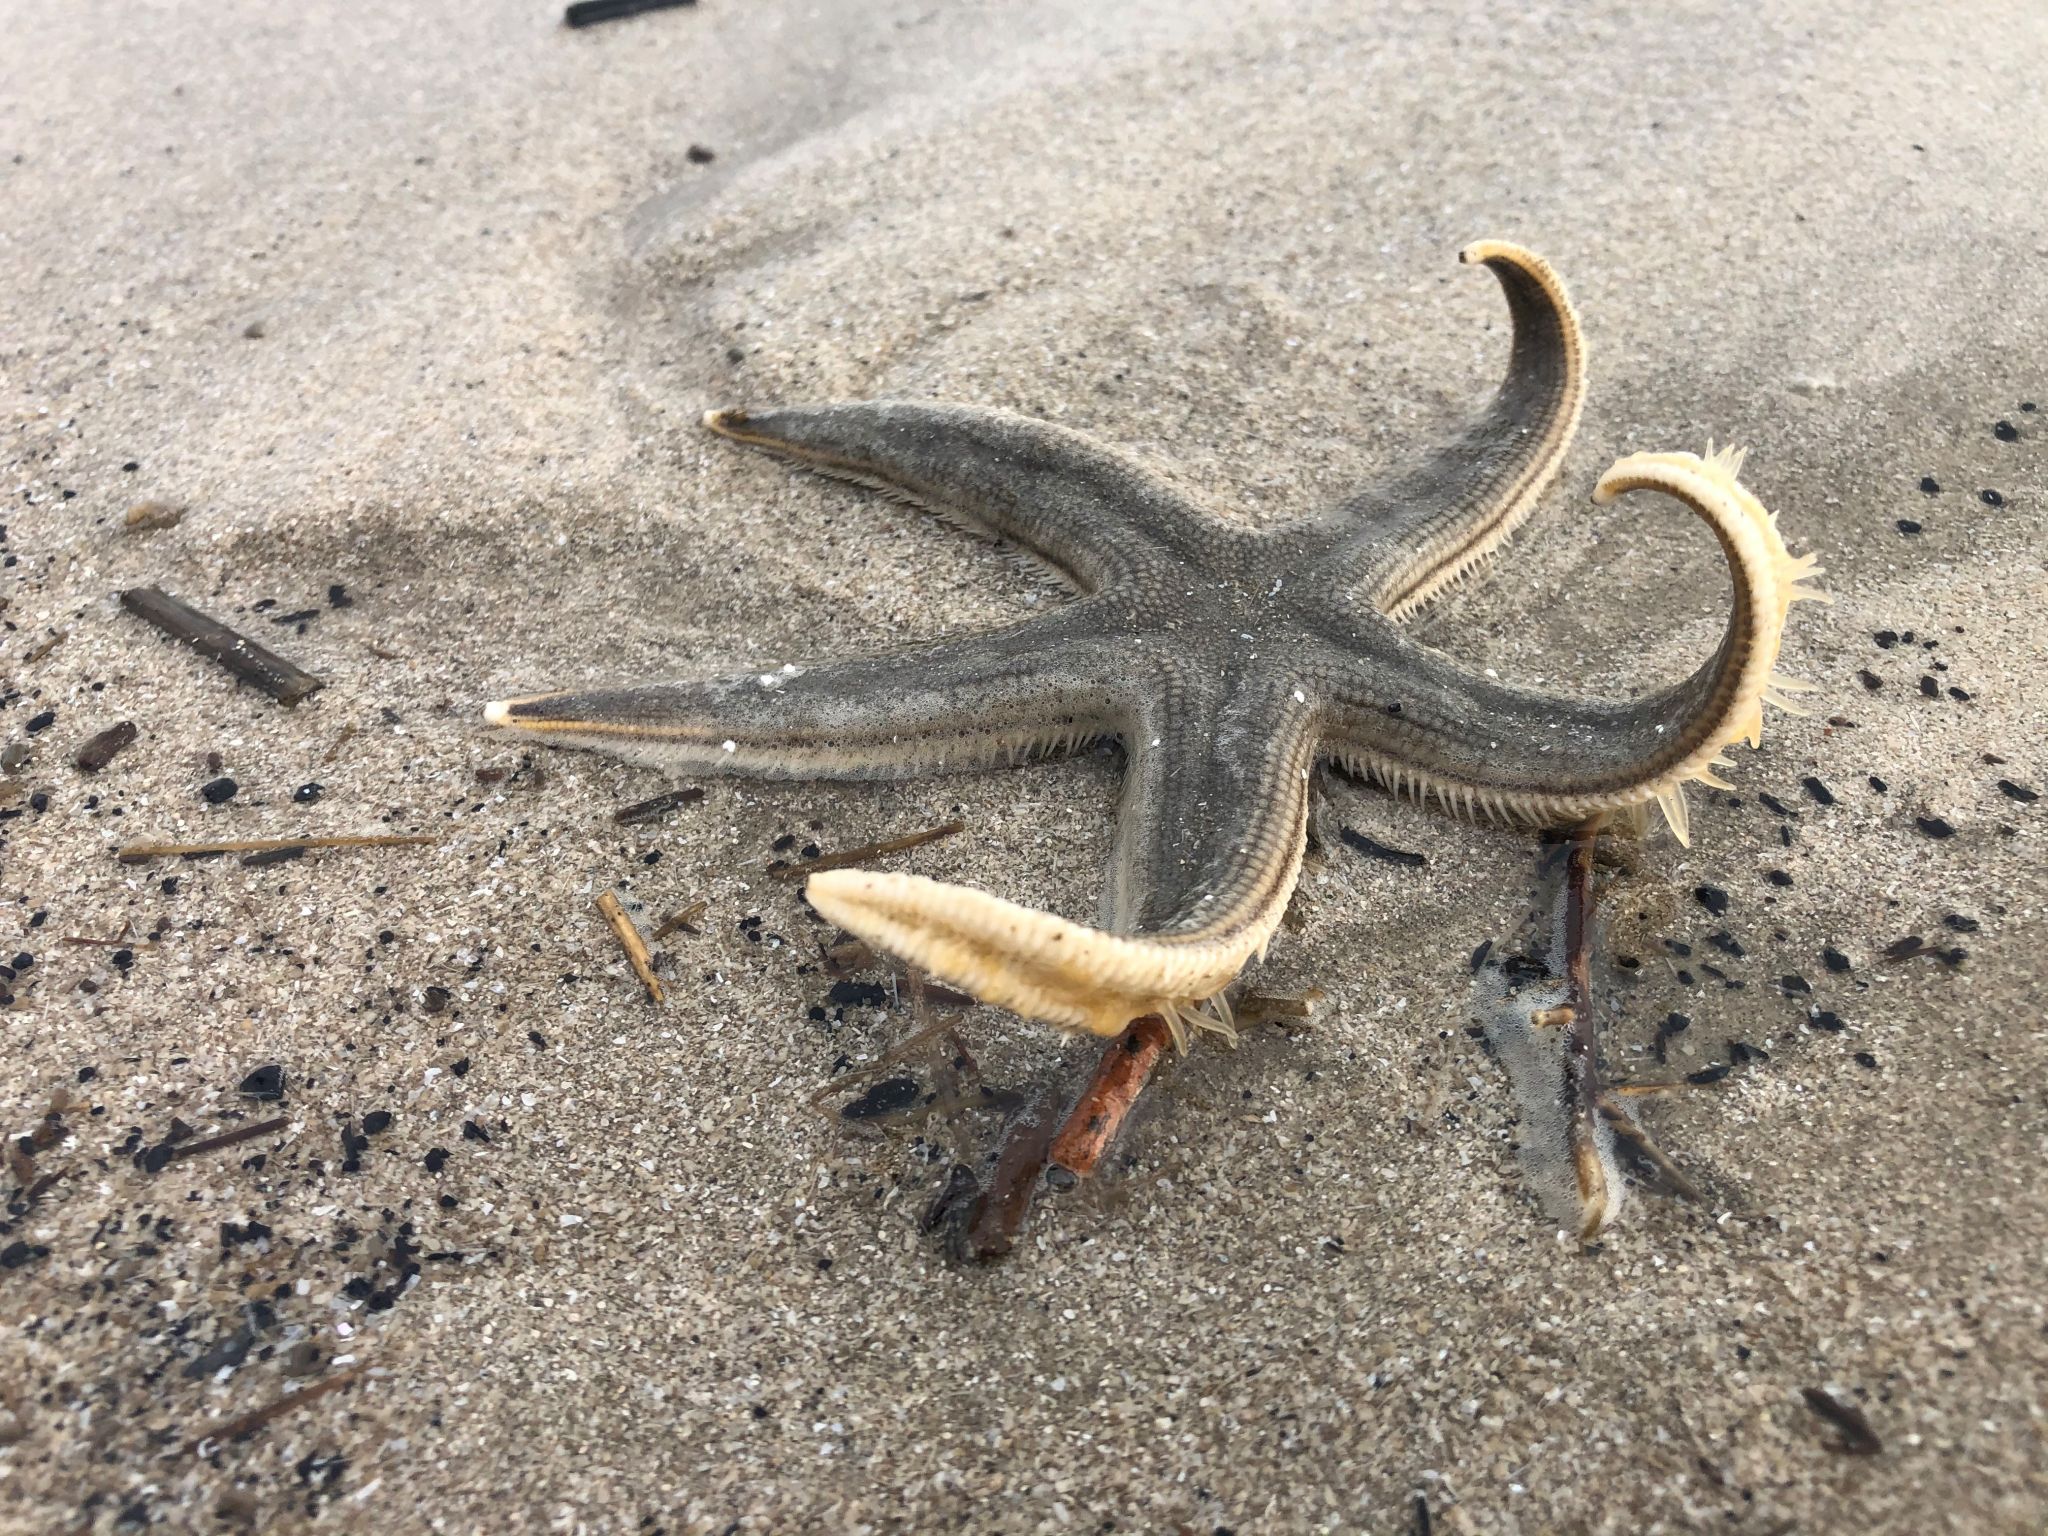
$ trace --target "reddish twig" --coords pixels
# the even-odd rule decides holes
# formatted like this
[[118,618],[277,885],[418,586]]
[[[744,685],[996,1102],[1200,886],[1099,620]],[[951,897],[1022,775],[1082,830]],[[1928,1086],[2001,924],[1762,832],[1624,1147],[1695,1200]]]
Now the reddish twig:
[[1052,1144],[1051,1162],[1080,1179],[1095,1173],[1172,1039],[1167,1026],[1158,1015],[1147,1015],[1135,1021],[1105,1049],[1089,1085],[1066,1118]]

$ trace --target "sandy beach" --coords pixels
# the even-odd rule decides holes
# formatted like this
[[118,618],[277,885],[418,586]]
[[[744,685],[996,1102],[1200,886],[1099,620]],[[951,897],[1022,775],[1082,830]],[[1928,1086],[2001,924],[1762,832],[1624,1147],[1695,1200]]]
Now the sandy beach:
[[[703,4],[575,31],[551,7],[247,4],[7,8],[0,76],[0,354],[8,509],[0,514],[0,1190],[0,1531],[758,1532],[2037,1533],[2048,1528],[2048,977],[2048,280],[2048,17],[2028,6],[1400,4]],[[1539,250],[1573,288],[1592,358],[1586,416],[1556,488],[1492,571],[1412,621],[1415,636],[1517,683],[1623,697],[1682,676],[1718,643],[1729,587],[1714,540],[1671,503],[1587,500],[1617,456],[1735,442],[1794,551],[1819,553],[1834,604],[1796,610],[1780,665],[1819,689],[1693,805],[1690,849],[1661,833],[1617,849],[1600,970],[1609,1067],[1637,1080],[1734,1070],[1644,1112],[1703,1198],[1639,1191],[1590,1251],[1545,1223],[1517,1166],[1515,1095],[1476,1031],[1473,951],[1541,949],[1551,916],[1540,841],[1334,782],[1321,817],[1425,862],[1319,847],[1254,990],[1321,997],[1312,1016],[1167,1065],[1099,1180],[1043,1201],[1006,1262],[954,1263],[921,1223],[956,1162],[985,1168],[1002,1115],[952,1107],[849,1121],[819,1089],[884,1057],[917,1027],[887,969],[831,975],[825,926],[770,863],[962,820],[964,831],[884,861],[1092,921],[1110,841],[1120,762],[1108,748],[1028,769],[869,785],[682,778],[492,734],[482,703],[543,688],[760,669],[1009,622],[1062,599],[999,552],[858,488],[809,476],[703,432],[707,408],[898,396],[1010,408],[1096,434],[1254,526],[1330,503],[1470,415],[1501,377],[1508,331],[1497,288],[1455,256],[1483,236]],[[130,588],[160,587],[324,680],[289,708],[123,611]],[[1084,1073],[1096,1046],[978,1007],[959,1034],[998,1106]],[[116,859],[126,843],[431,836],[269,862]],[[698,901],[702,915],[656,944],[667,1002],[652,1003],[592,903],[612,889],[652,927]],[[632,826],[612,813],[681,784],[703,795]],[[78,752],[124,721],[136,736],[90,773]],[[890,1068],[936,1087],[947,1050]]]

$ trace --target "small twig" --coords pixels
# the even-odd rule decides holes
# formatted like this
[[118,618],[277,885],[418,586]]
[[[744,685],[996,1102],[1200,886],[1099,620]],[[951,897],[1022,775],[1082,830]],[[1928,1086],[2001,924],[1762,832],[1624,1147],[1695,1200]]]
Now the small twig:
[[262,1137],[286,1127],[289,1122],[289,1116],[245,1126],[194,1142],[171,1148],[168,1161],[181,1161],[197,1155],[220,1150]]
[[675,790],[620,808],[613,813],[612,820],[616,825],[633,825],[655,820],[672,810],[701,801],[706,793],[701,787],[691,786]]
[[1841,1431],[1843,1439],[1838,1449],[1846,1454],[1870,1456],[1882,1452],[1882,1441],[1860,1409],[1835,1397],[1823,1388],[1807,1387],[1802,1389],[1802,1397],[1809,1409]]
[[956,1021],[949,1017],[942,1017],[922,1027],[872,1062],[852,1069],[826,1082],[810,1096],[810,1103],[815,1106],[855,1085],[867,1082],[905,1061],[934,1038],[952,1028]]
[[207,1443],[224,1444],[262,1427],[285,1414],[318,1400],[354,1380],[367,1366],[358,1364],[310,1386],[293,1391],[265,1406],[221,1423],[207,1433],[192,1440],[187,1447],[188,1454],[198,1454]]
[[189,844],[142,842],[125,845],[117,853],[120,862],[132,864],[168,857],[190,857],[234,853],[261,853],[284,850],[436,845],[442,840],[435,834],[407,834],[400,835],[340,836],[242,840]]
[[1171,1041],[1170,1030],[1158,1015],[1147,1015],[1135,1021],[1105,1049],[1090,1084],[1067,1117],[1051,1147],[1051,1162],[1079,1178],[1090,1177],[1098,1168],[1138,1098],[1144,1086]]
[[48,639],[27,653],[24,658],[24,664],[32,664],[39,661],[48,655],[67,640],[70,634],[70,630],[58,630]]
[[965,829],[964,821],[956,819],[922,832],[877,842],[769,871],[770,877],[782,880],[801,879],[818,872],[855,866],[881,856],[904,851],[957,834]]
[[1592,1002],[1590,974],[1594,907],[1592,879],[1600,822],[1597,818],[1572,830],[1567,859],[1564,910],[1567,998],[1563,1008],[1571,1013],[1565,1044],[1565,1063],[1570,1101],[1571,1126],[1568,1137],[1583,1208],[1580,1241],[1589,1242],[1598,1235],[1610,1212],[1611,1198],[1596,1139],[1601,1117],[1598,1102],[1597,1023]]
[[1685,1198],[1696,1200],[1701,1199],[1701,1191],[1640,1126],[1620,1106],[1610,1103],[1602,1094],[1600,1107],[1613,1129],[1656,1168],[1674,1192]]
[[344,726],[334,742],[320,760],[323,765],[332,762],[342,749],[358,733],[358,727],[351,723]]
[[673,913],[659,925],[650,938],[650,943],[656,943],[676,932],[682,931],[694,934],[698,931],[690,925],[708,909],[708,900],[699,899]]
[[565,9],[563,20],[566,27],[579,28],[659,10],[694,6],[697,0],[577,0]]
[[173,638],[184,643],[286,706],[294,705],[324,686],[323,681],[155,587],[129,589],[121,594],[121,605]]
[[37,1178],[33,1183],[27,1186],[22,1196],[24,1203],[32,1208],[38,1204],[46,1193],[69,1174],[70,1170],[60,1169]]
[[147,940],[133,940],[125,938],[104,939],[66,935],[59,940],[64,945],[78,947],[152,949],[157,946],[154,942]]
[[1058,1117],[1059,1095],[1054,1089],[1037,1111],[1013,1127],[1004,1145],[986,1191],[973,1203],[963,1247],[967,1255],[981,1262],[999,1258],[1012,1251],[1044,1171]]
[[613,892],[607,891],[597,899],[596,906],[619,941],[631,968],[656,1004],[666,1002],[662,984],[653,972],[650,953],[633,922]]

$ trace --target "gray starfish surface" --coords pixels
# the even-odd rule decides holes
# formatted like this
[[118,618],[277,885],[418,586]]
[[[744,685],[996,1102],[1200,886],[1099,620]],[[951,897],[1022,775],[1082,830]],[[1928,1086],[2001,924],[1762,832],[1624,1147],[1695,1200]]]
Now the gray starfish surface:
[[1771,673],[1788,611],[1813,561],[1789,557],[1770,516],[1738,479],[1739,455],[1637,454],[1618,461],[1595,486],[1596,501],[1644,488],[1669,495],[1707,521],[1725,552],[1735,599],[1720,647],[1686,680],[1627,702],[1568,697],[1502,684],[1404,637],[1398,622],[1483,561],[1528,515],[1560,464],[1581,412],[1585,351],[1571,302],[1548,264],[1515,245],[1483,241],[1461,253],[1500,280],[1514,325],[1506,379],[1489,406],[1457,435],[1331,509],[1259,532],[1188,499],[1137,462],[1072,431],[1003,412],[898,400],[711,413],[710,429],[956,520],[1045,561],[1075,589],[1074,601],[1020,623],[876,656],[718,678],[549,694],[490,704],[487,719],[505,728],[682,770],[855,779],[972,770],[1116,738],[1127,760],[1102,928],[1092,928],[964,887],[904,874],[839,869],[810,877],[808,898],[826,918],[983,999],[1059,1026],[1113,1035],[1141,1014],[1193,1022],[1269,941],[1295,886],[1306,843],[1313,768],[1328,760],[1456,812],[1554,824],[1656,804],[1685,839],[1684,783],[1714,778],[1723,748],[1758,733],[1762,703],[1790,684]]

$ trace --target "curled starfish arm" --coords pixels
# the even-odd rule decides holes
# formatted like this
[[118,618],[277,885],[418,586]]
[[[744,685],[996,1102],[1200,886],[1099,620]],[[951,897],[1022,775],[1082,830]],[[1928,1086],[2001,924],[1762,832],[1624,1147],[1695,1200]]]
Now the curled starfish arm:
[[1198,549],[1209,534],[1202,514],[1138,462],[1064,428],[1001,411],[897,401],[713,412],[703,418],[709,430],[795,460],[816,472],[862,484],[1022,550],[1086,593]]
[[1545,260],[1518,245],[1483,240],[1461,250],[1460,261],[1492,270],[1507,301],[1514,331],[1505,379],[1488,407],[1459,433],[1381,485],[1343,505],[1327,523],[1303,525],[1308,552],[1335,586],[1361,592],[1382,613],[1401,619],[1462,577],[1494,550],[1524,521],[1557,471],[1575,432],[1585,391],[1585,349],[1575,311],[1559,277]]
[[955,637],[901,651],[809,667],[787,666],[711,679],[551,693],[491,703],[485,717],[494,725],[675,770],[730,772],[777,778],[872,779],[979,768],[1067,750],[1111,731],[1127,710],[1117,695],[1116,648],[1092,629],[1086,601],[1005,629]]
[[[1125,737],[1130,756],[1109,899],[1111,933],[974,890],[910,875],[855,871],[822,872],[807,883],[811,903],[831,921],[984,1000],[1063,1028],[1115,1036],[1134,1018],[1157,1013],[1181,1039],[1187,1026],[1228,1028],[1228,1015],[1201,1012],[1269,942],[1294,888],[1300,868],[1313,744],[1310,708],[1302,697],[1262,689],[1214,700],[1193,685],[1167,689]],[[1214,753],[1218,739],[1234,751]]]
[[1804,686],[1773,672],[1788,610],[1795,601],[1824,597],[1804,584],[1817,571],[1812,556],[1792,558],[1778,534],[1774,519],[1739,480],[1740,454],[1639,454],[1619,461],[1600,481],[1594,497],[1603,502],[1631,490],[1654,489],[1681,501],[1710,525],[1723,549],[1734,585],[1734,605],[1716,653],[1684,682],[1630,702],[1588,701],[1516,688],[1482,677],[1434,652],[1408,645],[1398,664],[1340,681],[1323,748],[1342,764],[1423,798],[1434,795],[1452,810],[1555,825],[1656,802],[1682,843],[1689,838],[1683,786],[1693,779],[1724,788],[1714,769],[1728,766],[1720,754],[1737,740],[1758,744],[1764,703],[1793,709],[1785,694]]

